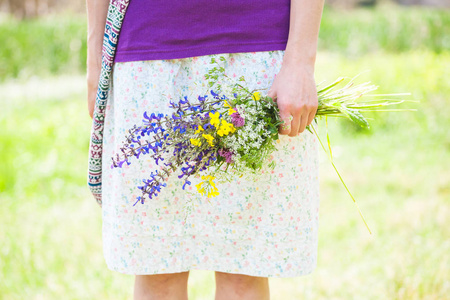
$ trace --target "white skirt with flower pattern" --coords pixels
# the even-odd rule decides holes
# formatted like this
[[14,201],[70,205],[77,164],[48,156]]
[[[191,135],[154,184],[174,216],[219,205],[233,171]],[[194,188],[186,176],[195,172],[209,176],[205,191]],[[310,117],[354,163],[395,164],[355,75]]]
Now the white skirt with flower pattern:
[[316,137],[306,130],[297,137],[280,136],[276,151],[273,156],[276,166],[274,170],[262,174],[256,182],[236,178],[232,183],[218,184],[220,195],[208,199],[196,192],[195,185],[202,180],[194,177],[192,184],[183,191],[182,182],[176,175],[169,178],[158,197],[133,206],[141,192],[138,187],[151,171],[160,168],[148,157],[142,156],[121,168],[111,168],[111,156],[119,150],[128,129],[142,123],[143,112],[171,114],[169,100],[177,101],[185,96],[195,99],[207,91],[204,75],[209,70],[211,57],[226,57],[225,73],[232,78],[245,77],[247,86],[251,89],[269,89],[282,64],[284,50],[254,52],[217,54],[177,59],[128,62],[115,63],[108,104],[105,113],[102,208],[103,229],[103,251],[108,268],[121,273],[134,275],[174,273],[197,269],[266,277],[294,277],[309,274],[316,268],[317,259],[319,202],[319,183],[318,142]]

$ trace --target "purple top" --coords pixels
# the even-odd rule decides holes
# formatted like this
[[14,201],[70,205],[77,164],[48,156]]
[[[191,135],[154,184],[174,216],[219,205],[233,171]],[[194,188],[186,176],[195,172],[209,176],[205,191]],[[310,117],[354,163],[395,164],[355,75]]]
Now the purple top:
[[278,50],[285,50],[289,31],[290,0],[193,0],[189,1],[181,0],[177,1],[163,0],[131,0],[124,18],[119,37],[115,58],[115,62],[122,62],[144,60],[174,59],[213,54]]

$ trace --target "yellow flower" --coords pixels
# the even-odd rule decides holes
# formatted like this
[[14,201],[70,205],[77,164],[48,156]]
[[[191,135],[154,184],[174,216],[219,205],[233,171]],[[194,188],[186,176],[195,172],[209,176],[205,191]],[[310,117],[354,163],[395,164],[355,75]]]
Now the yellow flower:
[[205,176],[207,177],[203,176],[202,177],[203,180],[207,180],[211,186],[212,185],[214,188],[215,186],[215,184],[213,180],[215,179],[215,177],[210,175]]
[[260,100],[260,93],[259,92],[255,92],[254,94],[253,92],[253,99],[257,101],[258,100]]
[[200,139],[192,139],[191,137],[190,141],[192,145],[193,144],[195,146],[201,146],[201,142]]
[[209,134],[202,134],[202,135],[207,141],[211,147],[215,145],[213,143],[214,137]]
[[220,114],[219,112],[215,112],[213,115],[210,111],[209,116],[211,118],[211,122],[210,120],[211,125],[212,125],[217,128],[218,127],[220,123],[220,118],[219,120]]
[[214,197],[220,194],[221,193],[219,193],[217,188],[216,187],[213,191],[209,192],[207,196],[210,197]]
[[228,114],[231,115],[234,113],[238,112],[237,111],[233,109],[229,103],[225,100],[224,101],[224,105],[225,107],[229,107]]
[[232,123],[230,123],[230,127],[229,125],[231,133],[233,133],[237,130],[236,129]]
[[206,186],[208,191],[207,194],[208,197],[213,197],[219,195],[218,189],[217,189],[213,180],[216,178],[210,175],[204,176],[204,175],[200,178],[202,178],[203,182],[198,183],[200,184],[194,185],[197,187],[197,191],[202,195],[203,195],[207,192],[205,192],[205,187],[203,186]]
[[204,187],[202,187],[202,186],[204,182],[200,182],[199,184],[195,185],[196,187],[198,192],[202,195],[204,195],[205,191]]
[[215,177],[211,175],[206,175],[208,176],[202,175],[201,178],[203,180],[207,180],[211,182],[214,178],[215,180]]
[[217,133],[219,136],[223,136],[226,135],[225,131],[221,126],[217,132]]
[[201,131],[205,131],[204,130],[202,126],[198,125],[198,128],[195,132],[195,134],[197,134],[201,132]]
[[231,115],[234,113],[238,112],[237,111],[231,108],[228,110],[228,114]]
[[227,107],[231,108],[231,104],[230,106],[226,100],[224,100],[224,106]]
[[231,132],[234,132],[236,130],[233,124],[232,123],[228,123],[226,120],[222,120],[222,123],[218,131],[217,132],[220,136],[227,135]]

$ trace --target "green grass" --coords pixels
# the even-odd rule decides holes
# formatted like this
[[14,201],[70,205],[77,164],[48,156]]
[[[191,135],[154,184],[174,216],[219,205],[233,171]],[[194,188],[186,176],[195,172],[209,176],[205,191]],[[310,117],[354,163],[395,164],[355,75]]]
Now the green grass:
[[[352,76],[366,69],[372,70],[362,75],[358,82],[369,80],[383,87],[379,92],[412,92],[410,99],[421,100],[420,104],[407,104],[420,109],[416,112],[386,113],[371,121],[372,130],[361,130],[347,122],[329,120],[329,131],[336,164],[357,201],[373,233],[369,235],[355,208],[323,152],[320,165],[321,199],[318,267],[310,276],[287,279],[271,279],[271,299],[443,299],[449,294],[450,250],[448,221],[450,217],[450,174],[447,169],[450,164],[450,120],[445,109],[449,104],[450,85],[443,78],[449,78],[450,54],[427,51],[410,51],[402,53],[381,52],[353,58],[331,52],[320,52],[317,61],[317,81],[334,79],[340,75]],[[0,86],[1,101],[0,122],[0,219],[2,223],[0,233],[0,299],[129,299],[132,293],[133,277],[108,270],[103,259],[101,239],[101,212],[86,188],[87,157],[90,123],[86,110],[84,85],[79,84],[80,92],[70,87],[83,81],[83,76],[41,79],[40,86],[49,91],[40,95],[25,93],[9,96],[12,82]],[[191,299],[212,299],[214,291],[213,271],[192,271],[189,290]],[[36,83],[19,84],[23,91],[30,90]],[[320,123],[321,138],[325,141],[325,125]],[[61,91],[67,91],[63,97],[58,96]]]
[[86,68],[86,45],[87,29],[85,16],[57,16],[39,19],[35,19],[24,21],[19,21],[7,16],[0,15],[0,38],[2,42],[0,49],[0,81],[10,78],[22,78],[27,79],[34,75],[42,75],[83,72]]
[[328,8],[324,10],[320,29],[319,44],[320,48],[345,54],[349,56],[362,55],[380,50],[398,53],[413,50],[430,50],[437,53],[448,51],[450,47],[450,11],[424,7],[400,7],[389,4],[379,6],[375,8],[362,8],[355,10],[341,10]]
[[[383,5],[375,8],[370,8],[347,11],[326,7],[322,20],[319,39],[319,49],[324,50],[335,51],[350,57],[361,56],[381,50],[395,53],[413,50],[423,50],[440,53],[450,49],[450,14],[449,10],[443,10],[420,7],[406,8],[393,5]],[[0,39],[2,43],[0,50],[0,81],[10,78],[20,78],[27,79],[34,75],[64,74],[84,72],[86,68],[86,44],[87,28],[85,15],[59,15],[20,22],[4,15],[0,15]]]
[[[448,111],[450,90],[449,12],[422,8],[405,9],[383,5],[375,10],[361,9],[352,12],[326,9],[321,28],[316,70],[317,83],[323,80],[331,81],[342,75],[352,76],[365,71],[356,82],[370,81],[380,86],[380,93],[412,92],[408,98],[421,101],[404,105],[417,108],[417,112],[370,114],[371,130],[364,130],[347,121],[329,119],[329,131],[336,165],[356,199],[373,233],[369,235],[354,206],[323,152],[320,165],[321,203],[320,215],[318,265],[314,273],[308,276],[289,279],[271,279],[272,299],[444,299],[450,292],[450,249],[448,221],[450,217],[450,140]],[[84,75],[80,75],[85,69],[85,16],[63,16],[19,23],[4,17],[0,18],[0,39],[4,42],[0,48],[0,239],[0,299],[129,299],[132,293],[133,277],[108,270],[103,259],[101,233],[101,211],[86,186],[88,148],[91,121],[87,114]],[[212,299],[214,291],[213,271],[191,271],[189,294],[191,299]],[[322,141],[326,141],[324,121],[319,128]]]

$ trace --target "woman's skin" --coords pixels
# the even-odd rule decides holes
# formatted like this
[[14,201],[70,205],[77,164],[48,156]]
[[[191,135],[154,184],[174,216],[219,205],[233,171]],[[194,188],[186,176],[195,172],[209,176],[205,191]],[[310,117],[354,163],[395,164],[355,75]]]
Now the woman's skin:
[[[288,40],[282,66],[273,83],[267,95],[275,99],[280,110],[280,116],[287,123],[286,127],[280,125],[279,134],[288,135],[292,137],[304,131],[307,125],[311,124],[317,111],[318,103],[317,91],[314,76],[314,71],[320,23],[322,15],[324,0],[291,0],[290,21]],[[293,115],[293,120],[289,122],[289,115]]]
[[[313,121],[318,105],[316,85],[314,77],[314,70],[319,30],[323,10],[324,0],[291,0],[290,22],[289,35],[282,66],[267,95],[276,100],[280,111],[280,116],[286,122],[286,126],[280,126],[279,133],[293,137],[303,132],[306,128]],[[104,30],[109,0],[87,0],[88,28],[87,79],[88,93],[88,108],[89,114],[92,119],[101,65],[101,54]],[[188,283],[189,271],[177,273],[135,276],[134,295],[135,300],[151,299],[172,300],[183,300],[188,299]],[[229,299],[238,300],[242,299],[251,300],[268,300],[270,296],[268,278],[219,272],[215,272],[216,288],[216,300]],[[290,115],[294,116],[292,121],[288,120]]]
[[87,69],[88,111],[91,118],[92,118],[95,104],[98,85],[101,70],[102,50],[104,32],[109,4],[109,0],[86,0],[88,26],[87,41]]

